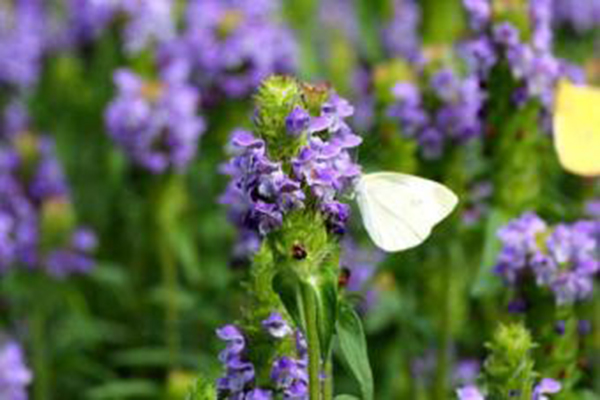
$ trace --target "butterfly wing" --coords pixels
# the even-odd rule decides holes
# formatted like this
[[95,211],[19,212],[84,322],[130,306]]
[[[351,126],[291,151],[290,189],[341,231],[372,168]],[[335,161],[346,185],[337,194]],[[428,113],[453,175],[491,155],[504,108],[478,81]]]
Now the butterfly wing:
[[391,252],[400,251],[414,247],[423,242],[430,234],[433,227],[447,216],[454,208],[459,200],[451,190],[440,184],[426,179],[404,174],[383,172],[362,176],[357,186],[357,200],[366,230],[377,246],[386,251]]
[[554,127],[554,142],[561,165],[568,171],[582,176],[600,176],[600,90],[587,86],[576,86],[566,81],[562,81],[559,85],[557,96],[553,123]]

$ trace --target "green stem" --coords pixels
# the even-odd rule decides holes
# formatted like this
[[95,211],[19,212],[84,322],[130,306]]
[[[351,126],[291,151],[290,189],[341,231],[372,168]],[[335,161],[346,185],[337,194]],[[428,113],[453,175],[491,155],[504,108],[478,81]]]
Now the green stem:
[[330,354],[325,364],[325,377],[323,395],[324,393],[324,400],[333,400],[333,373],[332,358]]
[[452,338],[451,325],[452,297],[452,292],[451,288],[452,282],[451,265],[448,263],[442,267],[442,288],[443,292],[442,296],[441,312],[439,328],[440,329],[439,344],[439,348],[437,358],[436,382],[434,391],[434,398],[441,400],[447,399],[448,388],[449,362],[450,364],[449,354]]
[[34,400],[44,400],[48,399],[49,389],[47,350],[45,344],[46,337],[45,332],[45,322],[46,320],[44,306],[43,304],[37,304],[34,307],[31,323],[32,335],[32,350],[33,354],[34,382],[33,394]]
[[317,321],[317,310],[314,296],[311,292],[304,291],[303,296],[304,307],[306,322],[306,336],[308,348],[309,397],[310,400],[321,400],[320,391],[321,387],[320,378],[320,363],[321,359],[320,354],[320,348]]
[[169,245],[163,240],[160,245],[160,253],[164,287],[166,299],[165,308],[165,332],[166,342],[169,354],[169,366],[176,367],[180,348],[180,341],[178,331],[179,312],[178,308],[177,299],[178,284],[177,283],[178,277],[177,268]]

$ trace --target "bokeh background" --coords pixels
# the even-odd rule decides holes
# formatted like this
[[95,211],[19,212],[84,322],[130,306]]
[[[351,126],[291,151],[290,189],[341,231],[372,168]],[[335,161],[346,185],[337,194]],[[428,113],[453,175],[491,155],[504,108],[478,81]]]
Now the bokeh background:
[[[558,163],[552,147],[551,121],[555,83],[562,78],[600,84],[600,0],[492,0],[493,16],[478,16],[477,0],[0,0],[0,347],[0,400],[18,400],[18,387],[9,393],[10,379],[27,388],[32,399],[182,399],[198,375],[212,381],[223,373],[217,354],[224,347],[215,334],[216,328],[239,319],[250,255],[257,243],[230,220],[227,206],[219,202],[229,179],[223,172],[229,135],[234,129],[252,127],[252,97],[263,78],[278,72],[314,83],[326,82],[354,106],[350,124],[365,142],[355,156],[365,171],[392,170],[413,173],[444,182],[460,194],[461,207],[421,248],[387,256],[375,250],[355,217],[344,241],[343,265],[352,271],[347,289],[356,292],[365,324],[378,399],[453,399],[453,388],[474,380],[486,355],[486,345],[499,321],[524,320],[541,343],[558,343],[563,311],[549,290],[510,287],[494,269],[502,243],[497,235],[498,228],[527,211],[537,211],[551,225],[598,217],[599,181],[565,173]],[[564,350],[577,362],[579,374],[569,399],[600,399],[600,304],[597,291],[567,308],[581,325],[573,351]],[[484,69],[507,57],[497,43],[515,51],[507,75],[490,79]],[[490,44],[489,22],[510,21],[521,34],[516,40],[509,29],[495,33],[496,47]],[[356,390],[341,365],[336,371],[336,384],[341,392]],[[543,359],[551,350],[541,345],[536,355]]]

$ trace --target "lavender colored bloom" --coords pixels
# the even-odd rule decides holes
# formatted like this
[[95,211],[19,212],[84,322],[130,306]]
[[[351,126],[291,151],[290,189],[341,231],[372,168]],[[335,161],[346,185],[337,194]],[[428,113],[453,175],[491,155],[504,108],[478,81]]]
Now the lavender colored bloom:
[[15,340],[9,340],[0,344],[0,398],[4,400],[28,400],[27,387],[32,381],[32,374],[26,365],[24,353],[20,345]]
[[559,26],[566,26],[571,28],[578,33],[584,33],[600,26],[600,1],[596,0],[553,0],[552,4],[553,22]]
[[[291,159],[292,171],[290,176],[283,171],[281,162],[274,162],[268,158],[265,141],[257,138],[248,131],[238,130],[232,134],[229,147],[233,157],[222,169],[224,173],[231,176],[231,180],[220,202],[230,206],[229,213],[230,219],[241,228],[242,233],[249,229],[257,233],[262,237],[281,226],[284,215],[292,210],[304,207],[307,194],[302,189],[303,183],[317,202],[317,206],[325,218],[331,232],[343,233],[350,213],[349,206],[338,201],[338,196],[353,187],[355,179],[360,175],[360,167],[352,161],[349,150],[361,144],[361,138],[354,134],[344,120],[353,114],[353,107],[344,99],[332,94],[329,100],[324,103],[320,115],[313,117],[309,116],[307,111],[299,108],[291,112],[294,119],[300,114],[302,119],[309,118],[301,123],[306,127],[307,145],[300,149],[297,155]],[[293,124],[288,116],[287,125]],[[244,233],[244,237],[254,238]]]
[[468,360],[463,360],[457,363],[454,370],[453,375],[453,383],[456,385],[470,385],[474,384],[481,370],[481,363],[477,360],[470,359]]
[[264,140],[255,138],[250,132],[239,130],[234,132],[231,138],[231,149],[235,157],[225,166],[224,172],[233,177],[221,199],[221,203],[230,205],[230,218],[233,222],[245,227],[256,231],[263,236],[280,226],[282,222],[283,214],[293,209],[303,207],[304,195],[300,188],[299,183],[288,177],[283,171],[280,163],[275,163],[267,158]]
[[420,50],[421,39],[419,33],[419,28],[421,21],[421,13],[419,5],[413,0],[396,0],[393,2],[394,10],[393,17],[383,30],[383,41],[389,54],[393,56],[399,56],[416,63],[421,57]]
[[305,365],[297,360],[286,357],[281,357],[274,362],[271,374],[271,378],[277,389],[283,391],[283,399],[304,399],[308,398],[308,375]]
[[551,289],[555,296],[558,305],[569,304],[589,297],[593,289],[594,276],[600,268],[600,263],[598,259],[596,231],[597,227],[596,223],[589,221],[580,221],[570,225],[560,224],[551,229],[538,217],[534,214],[526,214],[518,219],[513,221],[499,231],[499,236],[503,244],[496,268],[496,272],[505,278],[510,284],[515,284],[518,277],[528,270],[532,272],[535,278],[537,285]]
[[115,74],[115,82],[118,88],[118,95],[107,108],[105,118],[109,133],[113,139],[134,162],[153,173],[163,173],[169,169],[182,170],[188,165],[196,154],[199,139],[204,130],[204,121],[196,114],[200,96],[195,88],[178,79],[168,80],[161,82],[145,82],[138,76],[127,70],[118,70]]
[[276,22],[274,18],[277,11],[276,1],[266,0],[260,3],[250,0],[195,0],[190,2],[187,8],[187,27],[181,40],[187,48],[185,56],[189,58],[194,70],[194,75],[202,87],[211,92],[216,91],[232,98],[244,97],[251,93],[266,76],[277,73],[290,73],[295,70],[297,49],[295,42],[289,30]]
[[[544,378],[534,387],[531,399],[534,400],[549,400],[548,394],[557,394],[562,388],[561,384],[556,380],[548,378]],[[485,400],[485,397],[479,388],[473,384],[457,389],[457,395],[459,400]]]
[[297,136],[301,134],[306,131],[310,124],[310,114],[305,110],[299,107],[295,107],[286,119],[286,127],[288,134],[293,136]]
[[534,389],[532,400],[547,400],[550,398],[545,394],[555,394],[559,392],[562,388],[561,384],[557,381],[553,379],[548,378],[544,378]]
[[267,330],[270,335],[275,338],[280,339],[284,338],[292,333],[292,329],[285,320],[281,317],[281,314],[277,313],[272,313],[267,319],[262,322],[263,327]]
[[[301,333],[296,330],[296,352],[298,359],[287,356],[277,357],[273,362],[271,373],[273,391],[255,387],[255,370],[253,364],[247,361],[244,354],[247,344],[242,331],[234,325],[228,325],[217,330],[217,335],[227,343],[226,348],[220,353],[219,358],[224,365],[225,373],[217,382],[217,388],[220,396],[225,396],[229,399],[252,400],[270,400],[280,395],[287,400],[308,400],[307,350],[305,341]],[[279,313],[274,312],[262,323],[267,334],[280,340],[293,332],[287,322],[281,318]]]
[[37,0],[16,0],[13,5],[9,2],[0,2],[0,84],[5,84],[19,88],[31,87],[37,80],[40,73],[42,57],[44,52],[44,34],[45,18],[41,2]]
[[470,385],[457,389],[457,395],[459,400],[484,400],[485,398],[481,392],[477,387],[473,385]]
[[113,20],[118,10],[119,0],[69,0],[68,5],[68,19],[69,31],[67,33],[75,43],[86,43],[99,37]]
[[126,50],[131,53],[137,53],[147,47],[150,42],[156,42],[160,43],[172,39],[175,34],[175,30],[173,12],[174,5],[172,0],[123,0],[121,6],[128,19],[124,32]]
[[491,18],[492,12],[491,4],[489,0],[463,0],[463,4],[469,15],[469,22],[473,30],[478,31],[484,28],[489,22]]
[[[94,233],[87,229],[68,226],[64,227],[61,222],[55,225],[53,221],[64,220],[64,216],[72,212],[69,189],[55,151],[53,141],[48,137],[32,135],[20,122],[18,130],[5,132],[5,140],[0,143],[0,273],[6,273],[9,269],[18,265],[31,269],[39,268],[55,278],[63,278],[72,274],[88,272],[96,265],[90,255],[97,245]],[[60,237],[70,238],[63,242],[58,243],[54,238],[58,233]],[[47,234],[52,236],[52,247],[47,246]],[[25,115],[20,117],[24,121],[28,120]]]
[[271,391],[259,389],[253,389],[245,395],[244,400],[269,400],[273,399],[273,395],[272,395]]
[[464,143],[481,135],[483,131],[480,119],[480,114],[485,98],[484,93],[480,87],[479,80],[474,76],[460,77],[452,70],[448,68],[441,68],[432,74],[428,88],[436,99],[435,106],[426,107],[421,99],[426,96],[421,94],[416,86],[407,82],[399,82],[393,89],[393,95],[399,101],[389,110],[390,116],[399,118],[403,135],[410,137],[415,137],[421,148],[424,157],[428,159],[437,159],[443,154],[444,145],[448,142]]

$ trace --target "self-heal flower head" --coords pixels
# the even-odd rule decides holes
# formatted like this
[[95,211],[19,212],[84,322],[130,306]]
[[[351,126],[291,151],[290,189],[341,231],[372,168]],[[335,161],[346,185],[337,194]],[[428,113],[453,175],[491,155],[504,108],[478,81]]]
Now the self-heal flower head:
[[186,168],[196,154],[199,139],[204,130],[204,120],[196,114],[199,101],[199,93],[195,88],[187,84],[182,76],[172,75],[170,79],[159,82],[147,82],[129,70],[118,70],[114,77],[118,92],[117,96],[107,108],[105,116],[106,124],[111,137],[135,163],[153,173],[163,173],[170,169],[179,170]]
[[[17,265],[35,269],[41,269],[54,278],[64,278],[73,274],[87,273],[96,265],[91,255],[97,243],[93,231],[75,226],[69,188],[51,138],[29,132],[28,126],[21,124],[5,124],[5,126],[19,127],[14,131],[5,131],[0,139],[0,273],[5,273]],[[22,122],[27,121],[26,115]]]
[[44,52],[45,17],[41,0],[18,0],[13,2],[0,2],[0,85],[4,84],[18,88],[27,88],[32,86],[37,80],[40,73],[42,59]]
[[186,12],[186,25],[183,36],[179,39],[187,49],[181,56],[189,59],[194,71],[194,76],[201,86],[210,95],[223,95],[227,97],[238,98],[248,96],[267,76],[277,73],[289,73],[295,71],[297,50],[296,44],[288,28],[276,22],[277,2],[272,0],[258,2],[251,0],[194,0],[189,2]]
[[[248,249],[255,248],[257,238],[248,232],[255,232],[260,239],[282,226],[285,216],[295,210],[303,209],[310,203],[312,211],[317,211],[323,216],[329,232],[343,233],[350,214],[350,207],[341,201],[343,195],[352,189],[360,173],[360,166],[353,161],[350,151],[361,143],[362,139],[354,134],[346,121],[353,113],[354,109],[349,102],[328,89],[319,93],[323,97],[315,107],[314,116],[309,113],[309,105],[302,102],[285,110],[279,121],[273,121],[271,116],[261,116],[264,110],[257,110],[258,125],[255,133],[242,130],[233,131],[228,148],[232,158],[222,168],[222,172],[232,177],[220,202],[228,205],[230,219],[240,228],[240,236],[253,246],[241,246]],[[265,134],[268,140],[279,140],[284,143],[292,143],[293,150],[277,161],[271,158],[284,150],[279,142],[269,149],[268,142],[261,136],[261,118],[268,118],[270,122],[279,126],[275,132],[282,137],[271,137],[273,131],[267,130]],[[275,90],[276,95],[288,92]],[[291,167],[288,172],[283,167],[287,165]],[[262,89],[267,92],[269,83]],[[275,78],[271,82],[280,82]],[[298,91],[301,86],[295,86]]]
[[[423,90],[411,82],[399,82],[392,88],[392,93],[397,101],[389,108],[388,115],[399,120],[402,134],[408,137],[415,138],[420,146],[424,157],[430,159],[436,159],[442,156],[444,147],[447,143],[464,143],[474,138],[481,136],[483,132],[480,115],[485,99],[485,93],[481,88],[477,77],[473,75],[462,77],[449,68],[440,68],[433,72],[430,80]],[[426,106],[425,99],[435,98],[435,106]]]
[[560,224],[553,227],[547,226],[545,222],[534,214],[529,213],[511,222],[500,230],[498,234],[503,246],[498,258],[496,272],[511,284],[516,284],[519,277],[528,271],[532,273],[538,286],[549,288],[554,294],[558,305],[568,304],[589,297],[593,289],[594,276],[600,268],[598,257],[597,224],[591,221],[581,221],[571,224]]
[[149,43],[154,42],[162,43],[172,39],[175,34],[175,27],[173,11],[174,3],[172,0],[123,0],[121,5],[122,9],[128,20],[124,32],[126,50],[130,53],[135,54],[147,47]]
[[391,56],[402,57],[411,62],[418,63],[423,57],[420,50],[421,38],[419,34],[419,30],[421,22],[421,11],[419,6],[415,0],[395,0],[393,3],[394,11],[393,16],[383,30],[383,42],[387,51]]
[[27,389],[32,380],[32,374],[26,364],[24,353],[20,345],[15,340],[9,340],[0,344],[0,398],[4,400],[28,400]]
[[552,0],[553,23],[557,26],[570,28],[580,34],[585,33],[600,26],[600,2],[597,0]]

